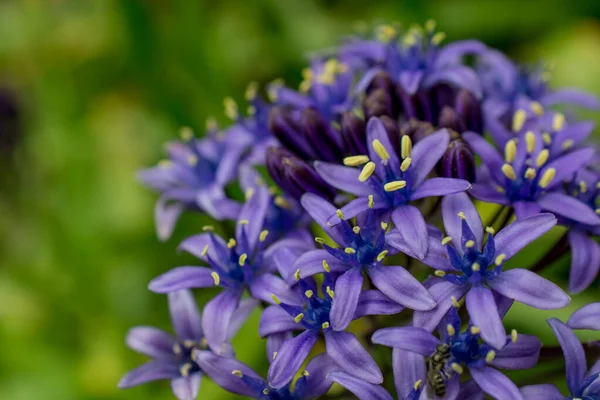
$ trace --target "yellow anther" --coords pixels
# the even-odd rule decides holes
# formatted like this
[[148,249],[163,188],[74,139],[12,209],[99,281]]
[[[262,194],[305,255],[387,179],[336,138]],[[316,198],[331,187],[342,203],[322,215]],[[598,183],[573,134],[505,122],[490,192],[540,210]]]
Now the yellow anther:
[[303,93],[306,93],[311,89],[312,85],[312,80],[304,80],[300,82],[299,87],[299,91]]
[[360,173],[358,179],[361,182],[365,182],[374,173],[376,166],[375,162],[370,161],[365,164]]
[[543,166],[547,161],[549,157],[549,150],[547,149],[543,149],[545,150],[540,151],[536,159],[536,165],[538,168]]
[[446,328],[447,332],[449,336],[454,336],[456,333],[455,329],[452,324],[448,324]]
[[328,285],[326,288],[326,292],[329,296],[329,297],[333,299],[335,297],[335,293]]
[[350,254],[355,254],[356,252],[356,250],[350,247],[346,247],[344,250],[345,253]]
[[240,378],[244,377],[243,376],[243,373],[239,370],[234,370],[233,369],[232,374]]
[[524,175],[526,179],[532,180],[536,177],[537,173],[535,169],[530,167],[531,168],[527,168],[525,173]]
[[408,47],[415,45],[417,42],[417,36],[412,32],[408,32],[403,38],[403,44]]
[[342,220],[344,220],[344,216],[343,212],[339,209],[336,210],[336,215]]
[[304,318],[304,314],[302,313],[299,314],[294,317],[295,322],[298,323]]
[[202,227],[202,230],[206,232],[210,232],[214,231],[214,227],[211,225],[206,225]]
[[247,108],[247,114],[250,116],[252,116],[256,114],[256,107],[253,105],[249,105]]
[[494,350],[490,350],[486,355],[485,359],[487,363],[491,363],[495,358],[496,356],[496,352]]
[[460,375],[461,374],[465,371],[463,369],[458,363],[454,362],[451,365],[451,367],[456,373]]
[[282,87],[284,84],[284,82],[282,78],[278,78],[278,79],[273,80],[268,87],[267,92],[268,97],[271,102],[276,102],[278,98],[278,89]]
[[574,146],[574,141],[571,139],[567,139],[561,144],[561,148],[564,150],[567,150]]
[[446,245],[452,241],[452,238],[449,236],[447,236],[443,238],[441,242],[443,244],[441,245]]
[[546,188],[551,182],[554,179],[556,172],[555,168],[548,168],[544,173],[541,178],[538,184],[541,188]]
[[311,80],[313,77],[313,71],[309,68],[303,68],[301,71],[301,75],[304,80]]
[[388,223],[384,222],[381,222],[381,229],[383,230],[387,230],[388,226],[389,226]]
[[355,234],[359,234],[361,229],[360,228],[359,226],[356,226],[352,228],[352,229]]
[[552,124],[552,128],[554,132],[559,131],[563,129],[564,128],[565,120],[565,116],[561,113],[556,113],[553,118]]
[[249,101],[253,100],[256,96],[258,91],[258,83],[255,81],[251,81],[248,85],[245,92],[245,98],[248,102]]
[[271,297],[274,303],[278,305],[282,303],[281,302],[279,298],[274,294],[271,294]]
[[505,193],[505,189],[501,186],[497,185],[495,187],[496,191],[498,191],[500,193]]
[[522,129],[524,124],[526,120],[526,113],[524,110],[520,109],[515,112],[513,116],[512,127],[513,132],[518,132]]
[[536,140],[535,135],[532,131],[528,131],[525,135],[525,139],[527,148],[527,152],[531,154],[535,149],[535,144]]
[[281,208],[285,208],[287,209],[291,208],[291,207],[288,201],[284,198],[281,196],[276,196],[274,200],[275,205],[276,205]]
[[469,240],[465,242],[465,247],[468,248],[472,248],[476,245],[475,244],[474,240]]
[[382,25],[377,28],[377,36],[378,40],[385,42],[389,42],[389,41],[397,36],[397,29],[390,25]]
[[237,222],[241,225],[247,225],[249,224],[249,220],[245,219],[244,219]]
[[181,354],[182,350],[181,346],[177,343],[176,342],[173,346],[173,352],[178,355]]
[[297,269],[294,273],[294,278],[297,282],[298,281],[301,279],[300,273],[301,275],[300,269]]
[[248,200],[254,195],[255,190],[253,188],[249,188],[245,191],[244,196],[245,194],[245,199]]
[[216,119],[214,118],[216,117],[208,117],[205,122],[205,126],[206,130],[212,132],[212,131],[216,131],[218,128],[218,124]]
[[190,370],[192,369],[193,365],[190,363],[186,363],[179,368],[181,369],[179,369],[182,376],[185,377],[189,376]]
[[225,115],[229,118],[235,121],[238,117],[238,107],[235,101],[230,97],[226,97],[223,102],[225,109]]
[[408,170],[411,164],[412,160],[410,157],[408,157],[404,159],[400,167],[401,171],[404,172]]
[[446,34],[443,32],[436,32],[438,33],[434,34],[431,40],[432,44],[436,45],[436,46],[440,44],[446,37]]
[[476,335],[480,333],[481,332],[480,328],[476,326],[472,326],[470,329],[470,331],[472,335]]
[[210,245],[206,244],[203,249],[201,253],[201,256],[206,256],[206,253],[207,255],[209,248],[209,246]]
[[460,303],[457,300],[455,296],[451,296],[451,300],[453,307],[458,308],[460,307]]
[[194,155],[189,155],[187,158],[187,163],[191,166],[195,166],[197,163],[198,162],[198,158]]
[[395,181],[389,182],[384,185],[384,190],[388,192],[389,192],[401,189],[405,187],[406,185],[406,181],[402,180],[397,180],[399,181]]
[[462,220],[466,220],[466,216],[465,216],[464,212],[460,211],[462,212],[458,212],[458,214],[457,214],[460,219]]
[[311,297],[312,299],[313,294],[314,294],[312,290],[306,290],[305,292],[305,296],[310,299]]
[[322,325],[322,329],[324,329],[324,330],[329,328],[330,327],[330,323],[328,322],[323,322]]
[[414,385],[413,386],[413,387],[415,391],[419,389],[422,383],[422,380],[417,380],[419,381],[416,381]]
[[476,262],[471,265],[472,270],[476,272],[481,270],[481,267],[479,263]]
[[544,111],[544,109],[542,105],[538,102],[536,101],[534,101],[530,103],[530,106],[532,110],[535,114],[539,116],[543,115]]
[[516,154],[516,150],[517,150],[516,146],[516,142],[514,139],[510,139],[505,145],[505,159],[507,163],[511,163],[514,161]]
[[320,237],[315,237],[315,242],[320,243],[318,244],[323,244],[325,243],[325,239],[324,239]]
[[322,265],[324,270],[329,273],[330,271],[330,267],[325,259],[324,261],[323,259]]
[[546,132],[542,134],[542,138],[545,144],[546,145],[548,146],[552,144],[552,136],[548,133]]
[[269,231],[267,230],[262,230],[259,236],[259,240],[262,242],[264,242],[266,239],[269,233]]
[[411,156],[412,150],[412,142],[411,138],[407,135],[403,135],[401,141],[401,155],[403,159],[404,159]]
[[373,195],[369,195],[368,198],[368,204],[369,208],[374,208],[374,199]]
[[517,341],[518,337],[518,333],[516,329],[512,329],[511,332],[511,342],[514,343]]
[[173,162],[170,160],[162,160],[158,162],[158,167],[163,168],[169,168],[173,166]]
[[581,194],[582,193],[586,193],[587,191],[587,183],[584,181],[580,181],[579,185]]
[[427,32],[434,32],[436,27],[436,21],[432,19],[430,19],[425,22],[424,26]]
[[595,211],[596,214],[600,215],[600,208],[596,208]]
[[442,270],[436,270],[434,273],[435,276],[440,277],[444,277],[446,274],[446,272]]
[[364,155],[354,155],[356,156],[351,156],[344,158],[343,163],[347,166],[359,166],[368,163],[370,160],[368,156]]
[[248,254],[244,253],[239,256],[239,265],[243,267],[244,266],[248,256],[246,255]]
[[383,250],[378,254],[377,258],[376,258],[378,262],[380,262],[385,258],[388,253],[388,250]]
[[266,389],[263,389],[263,393],[264,395],[268,395],[270,393],[268,388],[264,388]]
[[380,139],[374,139],[372,142],[372,146],[377,155],[381,158],[382,161],[388,161],[390,157],[389,153],[385,147],[379,140]]
[[213,271],[212,273],[211,271],[211,275],[213,279],[215,286],[218,286],[220,283],[220,277],[217,273]]
[[193,132],[191,128],[189,127],[182,127],[180,130],[180,138],[181,136],[182,140],[187,141],[191,140],[193,136]]
[[493,227],[489,226],[485,228],[485,231],[490,234],[495,234],[495,229]]
[[507,255],[503,253],[499,255],[495,258],[495,263],[497,266],[502,265],[505,260],[506,260],[507,256]]
[[302,374],[303,376],[308,377],[310,375],[309,371],[305,370],[302,372]]
[[515,172],[511,164],[503,164],[503,165],[501,168],[501,170],[506,177],[511,180],[515,180],[516,178]]

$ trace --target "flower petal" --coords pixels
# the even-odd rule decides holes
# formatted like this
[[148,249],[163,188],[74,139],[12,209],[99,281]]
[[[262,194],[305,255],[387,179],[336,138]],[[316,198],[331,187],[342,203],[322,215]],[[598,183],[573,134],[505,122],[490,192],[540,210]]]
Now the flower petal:
[[571,229],[568,234],[572,257],[571,262],[569,281],[569,292],[575,294],[580,292],[587,288],[594,280],[598,274],[600,267],[600,246],[595,240],[591,238],[584,232]]
[[463,192],[470,189],[471,185],[468,181],[460,179],[448,178],[442,178],[439,177],[435,178],[431,178],[424,181],[411,196],[411,200],[415,200],[427,197],[453,195],[451,194]]
[[169,293],[191,288],[205,288],[215,286],[215,281],[211,274],[213,272],[210,268],[190,266],[183,266],[181,267],[177,267],[153,279],[149,284],[149,289],[156,293]]
[[363,347],[357,339],[352,333],[329,330],[325,332],[325,337],[327,353],[337,364],[342,370],[358,378],[370,383],[379,384],[383,382],[383,377],[381,371],[376,363],[368,352]]
[[404,268],[400,266],[380,266],[368,268],[367,272],[373,283],[378,289],[390,298],[399,303],[411,309],[424,311],[433,309],[436,305],[434,299],[424,286]]
[[242,379],[231,373],[234,371],[239,371],[246,376],[261,380],[262,378],[248,366],[241,362],[233,358],[223,357],[216,355],[210,351],[197,351],[195,360],[205,374],[219,386],[224,389],[232,393],[238,394],[243,396],[254,397],[256,394],[254,389],[247,386]]
[[239,305],[237,309],[232,316],[228,328],[228,342],[236,335],[239,330],[244,324],[248,318],[251,313],[255,310],[260,303],[258,300],[251,298],[248,298],[241,300]]
[[161,241],[167,241],[171,236],[177,221],[180,215],[185,210],[185,206],[181,202],[173,201],[168,195],[162,195],[157,201],[154,211],[157,237]]
[[459,392],[457,398],[461,400],[483,400],[485,394],[473,379],[468,380],[468,381],[461,383]]
[[429,244],[427,226],[423,216],[418,208],[410,205],[403,205],[393,211],[391,217],[401,237],[408,247],[421,261],[425,256],[427,252]]
[[556,387],[554,384],[540,384],[536,385],[530,385],[521,387],[521,392],[524,398],[528,400],[562,400],[565,398]]
[[197,258],[203,259],[203,253],[204,249],[208,244],[208,255],[215,260],[219,260],[222,253],[227,252],[226,244],[221,237],[212,233],[201,233],[203,234],[194,235],[183,240],[178,247],[178,250],[187,252],[193,255]]
[[[373,143],[376,139],[383,145],[389,154],[390,157],[388,161],[391,169],[395,171],[399,169],[400,163],[396,150],[390,141],[389,136],[383,124],[380,119],[376,117],[372,117],[368,121],[366,128],[367,134],[367,145],[370,159],[375,162],[378,176],[385,176],[385,169],[378,154],[374,149]],[[362,196],[367,196],[372,193],[366,193]]]
[[399,81],[400,86],[405,93],[409,95],[414,95],[418,90],[422,80],[424,73],[418,70],[414,71],[407,70],[400,72],[398,81]]
[[451,65],[451,66],[462,63],[462,59],[465,55],[472,54],[481,54],[486,52],[487,48],[485,44],[476,40],[463,40],[453,42],[446,45],[440,49],[434,62],[435,67],[443,67]]
[[280,388],[288,384],[292,379],[301,366],[316,342],[318,337],[316,332],[308,330],[285,342],[281,347],[270,367],[268,373],[268,380],[270,385],[275,388]]
[[136,351],[154,358],[168,359],[173,357],[173,346],[176,342],[173,336],[159,329],[151,327],[140,326],[130,329],[126,337],[126,342],[127,346]]
[[473,197],[477,199],[485,202],[506,205],[510,204],[510,201],[507,199],[506,194],[499,192],[493,185],[492,187],[492,182],[486,184],[482,183],[473,183],[469,192]]
[[324,199],[312,193],[306,193],[301,198],[301,203],[303,207],[313,220],[322,227],[325,231],[336,243],[341,244],[345,243],[343,234],[340,225],[330,226],[327,223],[331,216],[335,214],[337,209],[331,204]]
[[250,291],[253,297],[266,302],[273,304],[272,294],[274,294],[283,302],[288,304],[301,306],[304,304],[303,300],[296,292],[292,291],[284,280],[272,274],[264,274],[252,280],[250,284]]
[[378,290],[366,290],[361,292],[359,297],[357,307],[353,319],[357,319],[366,315],[392,315],[400,313],[405,308]]
[[583,379],[587,368],[586,361],[586,356],[582,345],[571,329],[559,320],[555,318],[551,318],[546,321],[551,327],[563,351],[566,364],[566,374],[568,387],[571,393],[578,393],[580,385]]
[[535,308],[547,310],[561,308],[569,304],[570,298],[562,289],[553,283],[531,271],[517,268],[500,273],[497,277],[487,283],[493,290],[507,297]]
[[442,129],[419,141],[414,147],[411,154],[412,162],[412,180],[413,188],[417,188],[425,179],[446,151],[449,143],[449,135],[447,129]]
[[540,171],[540,176],[543,176],[544,172],[550,168],[555,168],[555,176],[547,187],[550,189],[561,185],[563,181],[571,179],[573,174],[575,173],[589,161],[594,157],[595,149],[591,148],[584,148],[575,150],[551,161]]
[[[428,226],[428,250],[425,258],[420,261],[434,269],[441,269],[446,271],[450,271],[454,269],[450,264],[445,246],[441,244],[442,236],[441,232],[436,228],[432,226]],[[408,247],[402,236],[397,229],[394,229],[386,234],[386,243],[390,246],[411,257],[417,258]]]
[[515,384],[504,375],[495,369],[488,367],[484,367],[482,368],[471,368],[470,370],[472,377],[481,388],[487,393],[498,400],[525,400],[523,396]]
[[431,356],[435,352],[436,346],[441,342],[435,336],[421,328],[407,326],[403,327],[397,327],[378,329],[373,335],[371,339],[373,343],[417,353],[427,357]]
[[273,360],[283,344],[288,340],[293,339],[293,332],[290,330],[286,331],[272,334],[267,337],[266,354],[268,360]]
[[600,330],[600,302],[595,302],[584,306],[573,313],[567,322],[568,326],[573,329],[581,329]]
[[[349,265],[341,261],[330,254],[325,250],[321,249],[307,252],[294,261],[293,268],[295,270],[300,269],[302,278],[303,278],[324,272],[323,263],[324,259],[328,264],[331,272],[343,272],[349,269]],[[288,280],[288,284],[294,284],[295,280],[292,273],[292,275]]]
[[201,322],[200,313],[198,309],[196,301],[191,292],[187,290],[168,293],[169,307],[172,323],[178,339],[184,340],[188,339],[198,341],[203,338],[203,333],[201,327]]
[[308,374],[306,384],[306,389],[301,399],[308,400],[318,398],[326,393],[334,382],[326,378],[332,372],[339,370],[339,368],[330,356],[325,353],[321,353],[313,358],[307,365],[305,370]]
[[503,176],[501,170],[501,168],[505,161],[504,160],[496,149],[480,135],[472,132],[464,132],[463,137],[469,144],[475,154],[479,155],[482,161],[486,166],[494,181],[499,182],[504,182]]
[[392,396],[382,387],[378,385],[375,385],[354,377],[344,372],[333,372],[328,375],[328,378],[342,386],[351,392],[360,400],[393,400]]
[[458,213],[464,214],[467,223],[475,236],[477,246],[481,247],[483,243],[483,231],[482,222],[478,212],[466,193],[460,193],[444,197],[441,204],[442,210],[442,215],[446,234],[451,237],[455,248],[460,250],[462,247],[461,241],[462,235],[462,220]]
[[146,363],[128,372],[119,382],[118,387],[122,389],[131,387],[157,380],[177,378],[180,374],[176,364],[163,361],[164,360],[155,360]]
[[453,65],[432,72],[427,78],[425,84],[429,87],[441,83],[449,84],[466,90],[473,94],[476,98],[480,99],[482,96],[482,90],[479,78],[475,72],[469,67],[461,65]]
[[536,202],[530,201],[517,201],[512,204],[516,215],[517,219],[522,219],[533,216],[541,212],[541,208]]
[[171,388],[174,395],[180,400],[192,400],[197,398],[201,382],[202,374],[198,372],[186,377],[182,377],[176,378],[171,381]]
[[538,205],[544,210],[587,225],[596,225],[600,224],[600,217],[588,205],[573,197],[560,193],[547,193],[538,199]]
[[395,386],[399,399],[406,399],[414,388],[415,382],[426,379],[426,368],[425,357],[420,354],[415,353],[411,351],[403,350],[395,347],[392,352],[392,362]]
[[242,231],[244,231],[248,241],[249,248],[243,250],[250,252],[254,250],[259,238],[260,232],[263,230],[264,222],[271,199],[266,187],[258,186],[255,189],[251,197],[247,199],[238,216],[238,220],[236,226],[236,238],[241,244]]
[[496,254],[505,254],[508,260],[530,243],[550,230],[557,222],[555,217],[549,213],[543,213],[516,221],[512,223],[507,227],[498,232],[494,237]]
[[336,281],[335,286],[335,296],[332,302],[332,306],[330,312],[330,317],[331,327],[335,330],[344,330],[352,320],[356,310],[363,283],[362,267],[355,267],[343,273]]
[[542,345],[539,339],[535,335],[518,334],[515,342],[510,342],[504,346],[501,350],[497,352],[496,356],[490,364],[496,368],[516,370],[533,368],[536,364],[539,357],[540,349]]
[[430,332],[434,330],[452,306],[452,297],[459,301],[466,294],[470,287],[469,285],[457,285],[447,281],[443,280],[431,286],[428,289],[437,304],[437,305],[433,310],[423,312],[419,311],[415,311],[413,318],[413,326],[420,327]]
[[567,88],[551,92],[545,95],[542,99],[543,104],[547,105],[564,104],[571,104],[593,110],[600,108],[600,104],[597,97],[590,93],[584,92],[577,89]]
[[496,349],[500,349],[506,344],[506,333],[501,319],[498,312],[494,297],[491,290],[481,285],[474,285],[466,296],[466,305],[471,319],[471,323],[481,329],[481,336],[485,341]]
[[223,354],[225,350],[225,346],[228,338],[229,325],[234,313],[238,307],[241,297],[242,291],[238,290],[231,290],[227,289],[219,294],[206,304],[202,317],[202,327],[204,331],[205,337],[211,350],[217,354]]
[[373,192],[369,185],[358,180],[361,170],[357,168],[343,166],[336,164],[320,161],[316,161],[314,164],[314,168],[324,181],[330,185],[342,191],[350,193],[359,196],[367,196]]

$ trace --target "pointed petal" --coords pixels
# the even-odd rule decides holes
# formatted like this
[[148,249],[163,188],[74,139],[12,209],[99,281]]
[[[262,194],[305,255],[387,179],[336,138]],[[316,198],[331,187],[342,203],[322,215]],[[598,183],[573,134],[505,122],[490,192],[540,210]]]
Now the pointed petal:
[[314,164],[315,169],[324,181],[330,185],[340,190],[359,196],[366,196],[373,193],[369,185],[358,180],[361,170],[357,168],[343,166],[336,164],[320,161],[316,161]]
[[583,141],[588,138],[596,126],[592,121],[584,121],[570,124],[557,133],[556,134],[550,149],[551,154],[561,154],[565,152],[562,147],[567,140],[570,140],[573,146],[578,146]]
[[154,211],[157,237],[161,241],[167,241],[171,236],[177,221],[182,212],[185,210],[185,206],[181,203],[173,200],[166,195],[162,195],[157,201]]
[[[270,196],[266,187],[260,186],[255,188],[255,190],[251,197],[247,199],[238,216],[238,221],[236,225],[236,237],[239,243],[241,242],[242,230],[244,230],[248,241],[249,249],[244,250],[249,252],[255,249],[260,233],[263,229],[264,225],[264,221],[270,204]],[[243,223],[240,221],[247,221],[247,223]]]
[[373,343],[417,353],[427,357],[431,356],[435,351],[437,345],[440,344],[440,340],[428,332],[423,329],[409,326],[403,327],[396,327],[380,329],[374,333],[371,339]]
[[462,59],[465,55],[474,54],[481,54],[486,52],[487,48],[485,44],[476,40],[463,40],[453,42],[446,45],[438,52],[434,65],[437,67],[442,67],[450,65],[462,64]]
[[366,315],[392,315],[400,313],[405,308],[378,290],[366,290],[361,292],[359,298],[356,310],[353,319],[357,319]]
[[244,375],[261,380],[260,376],[249,367],[243,363],[233,358],[223,357],[216,355],[210,351],[197,351],[195,360],[198,364],[204,373],[220,387],[232,393],[238,394],[243,396],[254,397],[256,394],[254,390],[246,385],[242,379],[232,373],[232,371],[240,371]]
[[484,400],[484,393],[474,380],[471,379],[463,383],[461,383],[459,392],[457,398],[461,400]]
[[541,208],[536,202],[528,201],[520,201],[513,203],[513,206],[517,219],[522,219],[533,216],[541,212]]
[[414,95],[419,88],[421,81],[423,77],[423,71],[411,71],[402,71],[399,76],[399,83],[404,92],[409,95]]
[[575,150],[563,156],[557,158],[549,162],[540,172],[541,177],[545,171],[550,168],[554,168],[556,172],[553,179],[548,187],[550,189],[561,185],[564,180],[568,180],[572,178],[572,175],[594,157],[595,149],[591,148],[584,148]]
[[368,269],[367,272],[373,283],[380,291],[395,301],[411,309],[424,311],[433,309],[436,304],[432,296],[422,284],[405,269],[400,266],[376,266]]
[[238,307],[242,292],[237,290],[225,290],[206,304],[202,317],[202,327],[209,346],[214,353],[218,354],[223,354],[228,337],[229,324],[235,311]]
[[335,215],[337,208],[335,207],[324,199],[312,193],[305,193],[300,200],[303,207],[316,223],[320,225],[331,238],[338,244],[344,244],[344,237],[340,225],[330,226],[327,223],[331,216]]
[[[450,271],[454,269],[449,262],[447,251],[444,245],[441,244],[442,236],[441,232],[436,228],[428,225],[428,250],[426,255],[422,262],[430,267],[447,271]],[[392,247],[409,256],[415,258],[417,258],[408,247],[402,236],[397,229],[394,229],[387,234],[386,235],[386,243]]]
[[473,197],[479,200],[490,203],[506,205],[510,204],[510,202],[507,198],[505,194],[500,192],[493,186],[492,187],[492,182],[484,184],[484,183],[473,183],[469,192]]
[[149,289],[156,293],[169,293],[191,288],[205,288],[215,286],[215,282],[211,274],[213,272],[210,268],[190,266],[183,266],[181,267],[177,267],[153,279],[149,284]]
[[573,313],[567,322],[568,326],[573,329],[581,329],[600,330],[600,302],[595,302],[584,306],[578,310]]
[[262,338],[277,333],[301,329],[303,329],[301,325],[295,322],[294,318],[278,306],[268,306],[263,312],[260,319],[259,328],[259,333]]
[[414,147],[411,154],[413,168],[411,168],[412,172],[413,187],[415,188],[419,186],[424,180],[444,154],[449,144],[449,135],[446,129],[441,129],[435,133],[419,141]]
[[334,382],[326,377],[332,372],[339,369],[333,359],[325,353],[321,353],[313,358],[307,365],[305,370],[308,374],[306,384],[306,389],[302,397],[305,400],[310,400],[318,398],[326,393]]
[[538,205],[544,210],[584,224],[592,225],[596,225],[600,224],[600,216],[595,213],[593,209],[581,201],[571,196],[560,193],[547,193],[538,199]]
[[171,388],[174,395],[180,400],[193,400],[197,398],[201,382],[202,374],[198,372],[186,377],[182,377],[176,378],[171,381]]
[[540,384],[538,385],[531,385],[525,386],[521,388],[521,392],[524,398],[528,400],[562,400],[565,398],[556,387],[554,384]]
[[215,260],[219,260],[221,254],[227,251],[226,244],[221,237],[210,233],[201,233],[203,234],[194,235],[183,240],[178,247],[178,250],[187,252],[193,255],[197,258],[203,259],[203,253],[204,249],[208,244],[208,255]]
[[303,299],[295,292],[290,289],[288,285],[283,279],[271,274],[265,274],[253,279],[250,285],[250,291],[253,297],[271,304],[275,304],[272,298],[272,294],[274,294],[283,302],[292,305],[302,306],[304,303]]
[[533,368],[536,364],[538,360],[540,351],[542,345],[539,339],[535,335],[518,334],[515,342],[511,341],[502,348],[501,350],[497,352],[496,356],[490,365],[500,369],[507,369],[516,370]]
[[469,67],[461,65],[456,65],[436,70],[428,76],[425,82],[426,86],[430,87],[440,83],[444,83],[457,86],[458,87],[466,90],[473,94],[476,98],[481,99],[482,95],[482,88],[477,74]]
[[239,330],[244,324],[250,315],[260,304],[258,300],[251,298],[247,298],[242,300],[241,300],[239,305],[237,309],[232,316],[228,328],[228,342],[236,335]]
[[493,295],[491,290],[480,285],[474,285],[466,296],[466,305],[471,319],[471,323],[481,329],[481,336],[485,341],[496,349],[500,349],[505,345],[506,339],[506,333],[501,319],[499,315]]
[[417,311],[414,313],[413,320],[413,326],[420,327],[430,332],[434,330],[452,306],[452,296],[457,300],[461,299],[469,289],[469,285],[457,285],[447,281],[443,280],[433,285],[428,289],[438,305],[432,310],[423,312]]
[[571,104],[593,110],[596,110],[600,108],[600,103],[597,97],[590,93],[584,92],[577,89],[567,88],[551,92],[545,95],[542,99],[543,104],[547,105],[564,104]]
[[515,384],[504,375],[495,369],[488,367],[480,368],[471,368],[470,370],[472,377],[483,390],[484,391],[496,399],[501,400],[525,400],[523,396]]
[[418,208],[409,205],[405,205],[398,208],[393,211],[391,217],[398,230],[403,240],[410,249],[419,259],[423,259],[427,253],[429,241],[427,227],[423,216]]
[[495,242],[496,254],[505,254],[507,259],[509,259],[530,243],[550,230],[556,223],[556,219],[551,213],[543,213],[516,221],[512,223],[507,227],[498,232],[494,237]]
[[594,280],[598,274],[600,267],[600,246],[595,240],[591,238],[584,232],[571,229],[568,234],[572,257],[570,270],[569,283],[569,292],[575,294],[580,292],[587,288]]
[[383,376],[377,364],[352,333],[334,331],[330,330],[325,332],[325,337],[327,353],[337,364],[342,370],[358,378],[370,383],[379,384],[383,382]]
[[290,329],[289,331],[285,331],[269,335],[267,338],[266,352],[268,360],[273,360],[283,344],[288,340],[293,339],[293,333]]
[[241,209],[241,206],[238,202],[227,197],[222,187],[214,185],[199,193],[196,199],[197,205],[209,215],[218,220],[235,219],[238,215]]
[[[346,220],[347,220],[360,214],[361,212],[369,210],[369,197],[360,197],[355,199],[354,199],[347,204],[340,208]],[[373,209],[374,208],[375,210],[388,208],[387,204],[380,200],[379,198],[375,197]],[[334,224],[341,220],[334,214],[332,218],[330,218],[329,222]]]
[[362,267],[355,267],[343,273],[336,281],[335,286],[335,297],[332,302],[332,306],[330,312],[330,317],[331,327],[335,330],[344,330],[352,320],[356,310],[363,283]]
[[460,179],[448,178],[431,178],[423,182],[411,196],[411,200],[417,200],[423,198],[435,196],[445,196],[463,192],[470,189],[471,185],[468,181]]
[[[383,124],[380,119],[376,117],[371,117],[368,122],[366,127],[367,135],[367,145],[371,161],[375,162],[378,176],[385,176],[385,170],[380,157],[374,150],[372,143],[378,139],[388,152],[390,157],[388,161],[391,169],[395,171],[399,169],[400,163],[396,150],[390,141],[389,136]],[[372,193],[366,193],[362,195],[368,195]]]
[[474,153],[480,156],[482,161],[486,166],[493,179],[497,182],[504,182],[504,177],[501,172],[501,168],[505,161],[497,150],[480,135],[472,132],[467,132],[463,134],[463,138],[469,143]]
[[203,338],[203,333],[201,327],[201,322],[200,313],[198,309],[196,301],[191,292],[186,289],[181,291],[173,292],[168,294],[169,306],[170,313],[173,326],[178,338],[184,340],[188,339],[198,341]]
[[146,363],[128,372],[119,382],[118,387],[122,389],[131,387],[156,380],[171,379],[179,376],[179,371],[175,363],[166,363],[160,360],[154,360]]
[[126,342],[127,346],[136,351],[154,358],[164,359],[173,357],[173,346],[175,343],[175,338],[171,335],[159,329],[151,327],[140,326],[130,329],[126,337]]
[[547,320],[559,342],[563,352],[566,364],[567,385],[571,393],[578,393],[580,385],[583,379],[587,368],[585,352],[581,343],[572,330],[559,320],[555,318],[551,318]]
[[268,380],[270,385],[275,388],[280,388],[288,384],[292,379],[301,366],[316,342],[318,337],[316,332],[308,330],[285,342],[281,347],[270,367],[268,373]]
[[555,309],[564,307],[569,304],[570,298],[561,288],[548,280],[528,270],[517,268],[500,273],[497,277],[487,283],[493,290],[507,297],[535,308],[542,309]]
[[[350,266],[334,257],[325,250],[314,250],[306,253],[301,256],[294,262],[293,267],[294,270],[300,269],[301,273],[301,277],[305,278],[312,275],[324,272],[323,263],[324,259],[328,263],[329,267],[332,272],[345,272]],[[288,280],[288,284],[294,284],[295,280],[292,274]]]
[[333,372],[328,375],[328,378],[349,390],[351,392],[360,400],[393,400],[392,396],[382,387],[378,385],[375,385],[354,377],[344,372]]
[[482,222],[478,212],[466,193],[460,193],[444,197],[442,201],[442,215],[446,234],[451,237],[455,248],[459,250],[462,246],[461,242],[462,232],[462,219],[458,216],[459,212],[464,214],[467,223],[474,235],[478,246],[482,246],[483,242],[483,231]]
[[425,357],[419,354],[410,351],[394,348],[392,352],[392,362],[395,386],[399,399],[406,399],[414,388],[415,382],[426,379],[426,368]]

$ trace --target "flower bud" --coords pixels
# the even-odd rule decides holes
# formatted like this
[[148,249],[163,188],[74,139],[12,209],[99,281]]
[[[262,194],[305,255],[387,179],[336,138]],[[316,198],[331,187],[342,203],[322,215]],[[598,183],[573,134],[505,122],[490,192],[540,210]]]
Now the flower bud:
[[456,132],[452,132],[452,139],[438,166],[438,171],[441,176],[451,178],[465,179],[470,182],[474,182],[475,178],[475,160],[473,152],[471,148],[467,142],[459,136]]
[[344,157],[344,153],[339,132],[335,130],[320,112],[312,106],[303,111],[301,120],[303,132],[307,142],[312,148],[312,152],[316,159],[333,162],[339,161]]
[[341,124],[341,134],[346,156],[347,155],[355,155],[366,154],[368,153],[366,145],[366,134],[365,121],[352,112],[346,112],[342,115]]
[[382,115],[380,119],[387,133],[389,139],[394,149],[400,149],[400,143],[401,137],[399,128],[397,122],[387,115]]
[[435,132],[435,130],[431,123],[427,122],[419,121],[415,119],[409,119],[411,120],[401,123],[399,127],[401,136],[408,135],[411,139],[414,144],[421,140]]
[[448,106],[444,106],[440,114],[438,121],[438,127],[443,128],[447,128],[452,130],[456,132],[461,132],[465,129],[456,110]]
[[313,159],[313,153],[311,148],[305,139],[300,125],[294,120],[290,111],[282,107],[273,107],[269,114],[269,119],[268,123],[269,129],[273,134],[281,143],[286,148],[301,158],[309,159]]
[[366,90],[367,95],[374,91],[378,89],[382,89],[388,93],[392,93],[395,89],[394,83],[390,76],[384,71],[378,71],[375,75],[368,86]]
[[392,99],[389,93],[383,89],[379,88],[371,92],[366,98],[363,105],[364,109],[365,119],[367,120],[372,117],[377,117],[382,115],[386,115],[390,116],[393,115],[393,106]]
[[457,94],[454,107],[464,123],[464,129],[470,131],[482,134],[483,132],[483,117],[480,103],[473,94],[461,88]]

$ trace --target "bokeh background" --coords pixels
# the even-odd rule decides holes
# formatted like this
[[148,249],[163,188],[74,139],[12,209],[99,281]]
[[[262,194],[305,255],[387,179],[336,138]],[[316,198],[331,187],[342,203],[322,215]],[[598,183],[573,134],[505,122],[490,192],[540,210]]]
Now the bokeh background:
[[[146,324],[170,329],[165,298],[146,291],[148,280],[169,268],[192,261],[174,250],[182,237],[196,232],[203,221],[199,216],[185,215],[171,241],[159,244],[154,235],[153,207],[156,196],[136,183],[135,170],[156,163],[163,154],[162,144],[185,125],[200,131],[206,118],[213,115],[223,122],[222,99],[229,94],[239,100],[249,79],[265,83],[278,77],[297,85],[307,52],[334,45],[342,35],[351,34],[357,22],[398,21],[406,25],[434,18],[450,40],[475,37],[529,63],[541,59],[553,65],[553,85],[578,86],[600,96],[600,1],[506,0],[371,1],[263,0],[218,1],[106,0],[97,1],[63,0],[0,0],[0,399],[22,400],[171,399],[167,382],[121,391],[115,385],[124,373],[144,360],[124,346],[123,337],[130,326]],[[597,283],[585,293],[575,297],[570,308],[552,314],[517,306],[507,315],[506,325],[527,333],[538,333],[546,344],[556,344],[544,320],[551,314],[565,319],[575,308],[599,296]],[[257,311],[235,341],[240,359],[265,372],[264,344],[258,345]],[[235,398],[204,380],[200,399]],[[559,282],[565,282],[564,259],[544,274]],[[520,374],[520,383],[527,383],[530,375]]]

